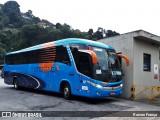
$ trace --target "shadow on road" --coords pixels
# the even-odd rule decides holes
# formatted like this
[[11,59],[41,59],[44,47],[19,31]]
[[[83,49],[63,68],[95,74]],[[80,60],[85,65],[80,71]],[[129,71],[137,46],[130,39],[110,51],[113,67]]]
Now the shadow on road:
[[[72,96],[72,99],[71,100],[67,100],[68,102],[77,101],[83,102],[89,104],[101,104],[105,103],[103,104],[110,103],[111,103],[115,101],[118,101],[118,98],[117,100],[110,97],[104,98],[100,98],[98,99],[94,98],[90,98],[78,96]],[[62,94],[54,92],[46,91],[32,89],[24,88],[19,89],[21,90],[16,90],[12,87],[4,87],[4,89],[11,89],[17,91],[21,91],[33,93],[44,95],[55,97],[63,99],[63,98]]]

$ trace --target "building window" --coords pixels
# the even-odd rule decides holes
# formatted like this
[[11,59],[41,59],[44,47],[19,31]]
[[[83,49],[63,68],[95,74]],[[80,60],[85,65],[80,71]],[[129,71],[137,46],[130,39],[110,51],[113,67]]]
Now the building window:
[[149,54],[144,53],[143,56],[143,71],[151,71],[151,55]]

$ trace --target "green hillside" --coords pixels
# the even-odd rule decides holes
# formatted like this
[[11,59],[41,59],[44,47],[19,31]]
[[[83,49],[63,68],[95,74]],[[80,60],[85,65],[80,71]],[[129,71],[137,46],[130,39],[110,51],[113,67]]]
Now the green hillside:
[[94,33],[93,29],[90,29],[86,32],[81,32],[81,31],[77,29],[73,29],[70,25],[66,24],[62,24],[58,23],[54,24],[46,20],[42,19],[42,20],[38,17],[34,16],[31,10],[29,10],[25,13],[20,12],[20,5],[15,1],[9,1],[4,4],[0,4],[0,56],[2,60],[2,58],[6,52],[14,51],[20,49],[38,44],[40,44],[46,42],[53,41],[65,38],[69,38],[73,37],[78,38],[83,38],[87,39],[96,40],[117,35],[119,35],[120,34],[116,32],[111,30],[106,30],[102,28],[98,28]]

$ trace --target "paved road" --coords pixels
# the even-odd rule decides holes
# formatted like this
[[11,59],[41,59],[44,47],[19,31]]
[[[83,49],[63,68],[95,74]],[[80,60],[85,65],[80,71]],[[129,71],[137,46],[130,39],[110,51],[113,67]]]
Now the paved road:
[[[160,111],[160,107],[158,107],[151,105],[144,104],[137,102],[130,101],[117,98],[107,98],[98,100],[94,100],[80,97],[75,97],[71,100],[67,100],[63,99],[61,95],[56,93],[37,91],[21,89],[23,90],[15,90],[12,86],[4,84],[4,80],[0,78],[0,111],[29,111],[27,110],[36,111],[84,111],[131,111],[135,111],[140,110],[138,111],[145,110],[156,110]],[[84,119],[89,119],[87,118],[83,118]],[[78,119],[82,119],[82,118],[78,118]],[[51,118],[46,118],[49,119]],[[74,119],[76,118],[71,118]]]

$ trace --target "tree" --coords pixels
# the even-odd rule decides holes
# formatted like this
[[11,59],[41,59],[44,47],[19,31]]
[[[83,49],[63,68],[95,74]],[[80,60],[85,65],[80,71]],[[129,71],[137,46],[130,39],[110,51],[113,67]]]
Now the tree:
[[21,22],[21,17],[19,16],[14,12],[10,12],[9,15],[11,25],[12,24],[16,23]]
[[1,47],[1,44],[0,46],[0,58],[2,58],[6,52],[6,50],[5,49]]
[[18,40],[16,36],[17,36],[18,32],[17,34],[17,31],[9,30],[4,30],[6,31],[2,30],[0,32],[0,43],[3,43],[1,44],[0,44],[1,46],[0,47],[4,49],[8,52],[13,50],[13,47],[12,46],[15,42],[15,40],[17,45]]
[[99,27],[95,33],[94,34],[95,39],[96,37],[96,40],[102,39],[103,37],[103,28]]
[[36,24],[39,23],[41,21],[39,17],[33,17],[32,21],[34,21],[32,22]]
[[93,37],[93,41],[94,39],[97,40],[105,38],[112,37],[120,34],[116,32],[111,30],[106,30],[101,27],[99,27],[95,33],[94,32],[92,39]]
[[60,29],[62,26],[60,23],[56,23],[56,29]]
[[88,33],[89,39],[92,39],[93,37],[94,32],[93,29],[89,29]]
[[15,1],[9,1],[5,3],[2,7],[3,12],[7,14],[10,14],[12,12],[16,12],[14,13],[20,14],[20,8],[18,7],[20,7],[18,3]]
[[72,32],[70,28],[71,28],[69,25],[65,24],[64,25],[60,25],[62,26],[58,29],[60,29],[62,33],[62,37],[64,38],[68,38],[72,37]]
[[25,13],[28,17],[33,17],[32,10],[27,10],[29,11]]
[[10,23],[8,22],[10,22],[8,17],[4,15],[2,17],[2,21],[5,27],[6,26]]
[[0,16],[1,16],[4,14],[1,8],[0,10]]
[[9,1],[5,3],[2,7],[2,9],[4,13],[9,19],[9,23],[14,25],[16,27],[22,27],[22,23],[23,24],[21,13],[20,10],[19,6],[20,7],[18,3],[15,1]]
[[108,31],[104,34],[106,34],[106,39],[108,37],[112,37],[117,35],[121,35],[120,34],[116,32],[111,30],[106,30]]

